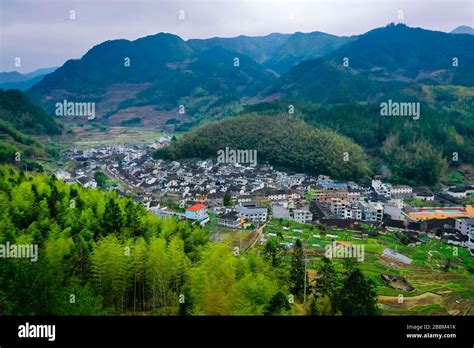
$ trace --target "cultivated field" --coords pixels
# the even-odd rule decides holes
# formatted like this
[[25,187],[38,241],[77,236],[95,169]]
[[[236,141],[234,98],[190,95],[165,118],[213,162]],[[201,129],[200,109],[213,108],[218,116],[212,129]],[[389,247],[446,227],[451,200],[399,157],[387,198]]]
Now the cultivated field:
[[[419,245],[405,246],[390,232],[373,237],[367,236],[355,231],[332,229],[321,230],[316,227],[285,220],[272,220],[265,228],[263,238],[279,238],[281,246],[290,247],[298,237],[302,241],[308,256],[311,260],[310,269],[315,270],[319,258],[324,257],[325,246],[334,242],[342,242],[347,245],[364,245],[364,260],[356,264],[367,276],[375,282],[380,305],[385,315],[474,315],[474,257],[470,256],[466,249],[447,245],[436,239],[432,239]],[[382,273],[392,276],[403,277],[415,288],[411,291],[402,291],[387,286],[381,278]],[[389,248],[412,259],[412,264],[407,264],[380,257],[385,248]],[[343,264],[341,259],[333,259],[336,269],[342,271]],[[317,276],[315,271],[312,278]]]

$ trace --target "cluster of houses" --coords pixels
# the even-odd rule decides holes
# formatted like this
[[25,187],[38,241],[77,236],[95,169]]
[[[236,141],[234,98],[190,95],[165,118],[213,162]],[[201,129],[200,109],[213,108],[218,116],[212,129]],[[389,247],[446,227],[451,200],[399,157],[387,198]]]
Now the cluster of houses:
[[[73,173],[62,170],[56,172],[57,177],[69,182],[77,182],[87,187],[95,187],[94,174],[98,169],[119,181],[124,194],[132,193],[151,211],[159,216],[174,216],[201,224],[216,223],[221,226],[236,229],[264,223],[271,218],[289,219],[302,223],[318,223],[340,226],[362,223],[375,225],[380,228],[399,229],[415,233],[436,232],[445,242],[469,248],[474,255],[474,232],[472,228],[474,217],[474,208],[470,206],[463,207],[460,202],[474,193],[474,187],[446,188],[436,194],[425,189],[403,185],[397,186],[385,183],[377,176],[370,183],[363,185],[353,182],[338,182],[325,175],[313,176],[302,174],[292,174],[276,170],[271,165],[246,166],[235,163],[229,164],[219,163],[209,160],[188,163],[153,159],[152,151],[170,142],[170,137],[158,140],[154,145],[105,147],[83,151],[72,151],[66,155],[75,164]],[[416,198],[426,203],[426,208],[411,207],[405,200]],[[445,201],[446,208],[430,208],[430,203],[436,200]]]

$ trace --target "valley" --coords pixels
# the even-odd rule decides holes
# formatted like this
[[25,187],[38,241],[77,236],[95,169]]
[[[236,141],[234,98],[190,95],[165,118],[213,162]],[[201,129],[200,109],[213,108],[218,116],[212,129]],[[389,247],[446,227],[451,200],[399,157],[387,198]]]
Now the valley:
[[[0,266],[0,314],[69,315],[307,315],[319,316],[432,315],[473,316],[474,229],[474,84],[474,35],[453,34],[392,23],[357,35],[340,36],[319,32],[199,39],[186,39],[171,33],[161,32],[131,40],[108,40],[91,47],[80,59],[71,59],[42,77],[25,91],[0,89],[0,242],[35,243],[41,252],[38,264],[9,259]],[[70,293],[77,294],[79,306],[70,306],[66,300]],[[13,283],[7,279],[21,269],[22,277]],[[24,290],[34,276],[31,291]]]

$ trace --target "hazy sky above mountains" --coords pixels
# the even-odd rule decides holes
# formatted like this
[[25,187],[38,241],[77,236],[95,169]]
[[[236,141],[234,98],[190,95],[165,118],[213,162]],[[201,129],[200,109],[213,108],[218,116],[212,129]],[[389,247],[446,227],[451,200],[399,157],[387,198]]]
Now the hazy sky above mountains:
[[[360,34],[388,23],[398,21],[399,11],[403,11],[403,21],[406,25],[449,32],[460,25],[474,26],[474,0],[455,1],[451,0],[406,0],[398,1],[376,0],[367,1],[351,0],[309,0],[305,1],[261,0],[214,0],[210,1],[192,0],[171,1],[155,0],[0,0],[0,71],[12,71],[28,72],[41,67],[59,66],[69,59],[80,58],[93,46],[107,40],[121,38],[134,39],[159,32],[175,33],[183,38],[231,37],[241,35],[257,36],[277,32],[286,33],[320,31],[338,35]],[[21,57],[21,67],[15,67],[15,57]],[[71,10],[75,11],[75,19],[70,19]],[[184,11],[184,19],[180,19],[180,11]]]

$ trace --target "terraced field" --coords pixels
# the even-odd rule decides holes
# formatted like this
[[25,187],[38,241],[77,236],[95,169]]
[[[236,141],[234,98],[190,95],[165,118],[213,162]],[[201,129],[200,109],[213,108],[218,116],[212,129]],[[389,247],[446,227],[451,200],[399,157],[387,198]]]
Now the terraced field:
[[[400,243],[391,231],[374,237],[367,236],[355,231],[334,229],[323,231],[314,226],[305,225],[290,221],[272,220],[265,228],[262,238],[278,238],[281,245],[290,248],[297,238],[301,240],[311,261],[310,268],[313,274],[309,278],[315,278],[315,270],[318,259],[324,256],[325,246],[334,242],[343,242],[348,245],[359,245],[364,247],[364,258],[362,262],[358,262],[358,267],[375,282],[380,305],[385,315],[474,315],[474,259],[466,249],[445,244],[436,239],[431,239],[423,244],[406,246]],[[387,286],[381,278],[382,274],[403,277],[415,288],[411,291],[402,291]],[[407,264],[380,256],[386,247],[412,259],[411,264]],[[342,260],[334,258],[333,262],[337,270],[342,271],[343,267]]]

